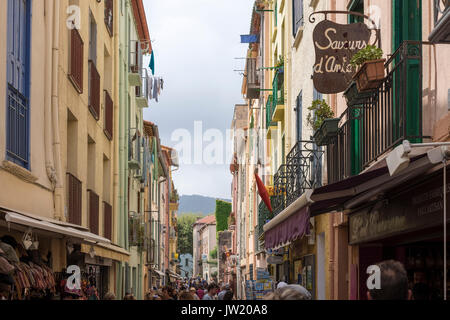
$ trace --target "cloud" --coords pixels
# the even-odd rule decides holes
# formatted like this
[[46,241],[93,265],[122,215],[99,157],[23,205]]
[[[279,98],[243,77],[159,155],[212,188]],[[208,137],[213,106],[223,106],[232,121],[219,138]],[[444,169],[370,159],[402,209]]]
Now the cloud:
[[[254,0],[144,0],[152,45],[155,55],[156,75],[164,78],[164,89],[158,103],[152,100],[149,108],[144,110],[144,118],[158,125],[163,144],[172,146],[177,143],[170,140],[173,131],[180,128],[185,128],[193,133],[194,121],[203,121],[203,129],[216,128],[224,132],[230,127],[235,103],[242,103],[241,88],[242,76],[232,70],[243,68],[243,60],[233,59],[246,56],[247,46],[239,43],[241,34],[249,33],[251,13]],[[231,176],[227,165],[206,165],[183,165],[174,174],[174,182],[180,194],[192,194],[197,193],[209,196],[230,198],[230,190]]]

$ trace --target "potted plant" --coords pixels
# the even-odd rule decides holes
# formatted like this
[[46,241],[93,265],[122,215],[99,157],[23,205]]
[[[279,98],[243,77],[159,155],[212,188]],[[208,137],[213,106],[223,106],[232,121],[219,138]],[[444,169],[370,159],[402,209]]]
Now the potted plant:
[[338,131],[339,118],[334,118],[334,114],[330,107],[325,100],[314,100],[309,108],[308,106],[309,113],[307,117],[307,122],[309,126],[313,129],[314,133],[313,139],[318,146],[323,146],[329,144],[332,138],[336,136]]
[[364,103],[373,93],[372,91],[365,91],[359,92],[358,90],[356,81],[352,81],[349,86],[343,94],[347,102],[347,105],[350,106],[360,105]]
[[353,77],[356,82],[358,90],[359,92],[368,91],[372,91],[378,88],[385,77],[385,71],[384,67],[385,59],[382,59],[383,51],[375,46],[369,45],[357,52],[351,59],[350,63],[354,68],[358,68],[358,70]]

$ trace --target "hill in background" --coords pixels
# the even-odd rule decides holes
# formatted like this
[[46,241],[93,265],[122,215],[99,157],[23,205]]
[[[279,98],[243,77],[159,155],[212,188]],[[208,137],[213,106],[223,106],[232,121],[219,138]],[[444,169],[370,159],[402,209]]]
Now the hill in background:
[[[184,214],[189,213],[193,213],[205,216],[215,213],[216,200],[217,198],[198,195],[180,195],[179,205],[178,216],[182,216]],[[231,202],[231,200],[227,199],[219,199],[226,201]]]

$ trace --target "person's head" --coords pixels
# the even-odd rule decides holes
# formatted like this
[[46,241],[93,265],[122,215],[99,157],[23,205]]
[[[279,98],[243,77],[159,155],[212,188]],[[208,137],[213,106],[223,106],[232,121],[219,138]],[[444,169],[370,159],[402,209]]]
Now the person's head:
[[208,285],[207,290],[209,295],[212,296],[210,295],[215,295],[216,293],[216,285],[212,283]]
[[136,299],[133,294],[126,294],[123,300],[136,300]]
[[428,285],[424,283],[416,283],[413,287],[413,291],[412,289],[413,295],[413,299],[416,300],[429,300],[430,295],[430,291]]
[[146,293],[144,297],[144,300],[154,300],[154,295],[152,291],[150,291]]
[[264,300],[308,300],[311,298],[300,291],[292,287],[283,287],[278,289],[277,289],[273,292],[268,293],[264,296]]
[[3,299],[8,299],[11,292],[11,286],[7,284],[3,283],[0,283],[0,300]]
[[187,292],[182,292],[179,296],[179,300],[195,300],[191,293]]
[[233,292],[234,291],[229,290],[228,289],[224,295],[223,300],[233,300],[234,295]]
[[18,247],[18,244],[14,237],[8,235],[4,235],[0,240],[4,243],[8,244],[9,245],[15,249]]
[[189,290],[189,291],[191,294],[195,294],[196,292],[196,291],[195,287],[191,287]]
[[116,297],[114,293],[110,292],[109,292],[105,294],[104,299],[105,300],[116,300]]
[[408,280],[406,271],[402,263],[392,260],[388,260],[377,264],[380,269],[380,289],[371,289],[367,292],[367,296],[369,300],[411,300],[412,296],[412,292],[408,288]]

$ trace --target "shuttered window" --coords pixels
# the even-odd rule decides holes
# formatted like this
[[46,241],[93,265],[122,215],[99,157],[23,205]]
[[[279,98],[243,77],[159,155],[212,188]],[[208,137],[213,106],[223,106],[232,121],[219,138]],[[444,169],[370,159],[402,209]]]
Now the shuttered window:
[[302,96],[302,90],[297,97],[296,102],[296,108],[297,128],[296,135],[297,141],[301,141],[302,139],[302,131],[303,127],[302,126],[303,119]]
[[83,70],[84,48],[84,44],[78,30],[74,28],[71,30],[70,53],[70,65],[69,78],[77,91],[81,94],[83,91]]
[[96,120],[99,120],[100,110],[100,76],[98,72],[94,62],[91,60],[89,60],[89,109],[91,113]]
[[89,216],[89,228],[91,232],[95,234],[99,234],[99,197],[96,193],[91,190],[88,190],[88,198],[89,204],[88,208]]
[[73,224],[80,225],[82,224],[82,183],[73,175],[67,172],[67,197],[68,217],[68,221]]
[[113,117],[114,107],[113,102],[109,93],[105,89],[104,94],[104,106],[105,110],[104,125],[104,132],[106,136],[107,136],[109,140],[112,140],[113,136]]
[[304,24],[303,5],[303,0],[293,0],[293,34],[294,38],[296,36],[299,29]]
[[104,202],[104,237],[110,240],[112,240],[112,206],[106,202]]
[[30,68],[29,63],[30,57],[30,48],[31,4],[29,0],[8,0],[7,33],[7,102],[6,129],[6,155],[7,159],[23,167],[29,169],[29,81]]

